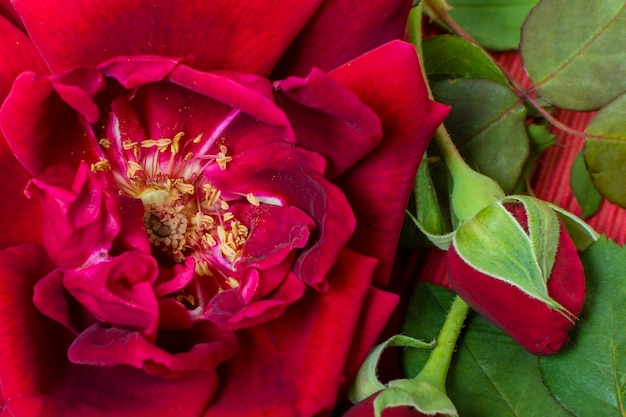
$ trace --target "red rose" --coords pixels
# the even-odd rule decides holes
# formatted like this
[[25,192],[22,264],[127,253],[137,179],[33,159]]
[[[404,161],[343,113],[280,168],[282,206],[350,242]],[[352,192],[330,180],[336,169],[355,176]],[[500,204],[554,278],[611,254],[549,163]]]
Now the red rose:
[[0,67],[3,95],[19,70],[30,70],[18,76],[0,111],[0,127],[12,153],[2,144],[4,201],[1,209],[8,226],[2,235],[0,305],[5,316],[0,324],[0,377],[4,410],[14,416],[314,415],[331,410],[343,382],[352,375],[372,345],[396,303],[396,297],[373,286],[387,284],[412,177],[430,137],[447,109],[428,100],[413,47],[400,41],[411,1],[375,2],[357,7],[346,1],[279,4],[213,2],[210,7],[199,1],[163,5],[144,1],[70,1],[47,3],[19,0],[13,4],[30,38],[4,19],[1,41],[12,67]]

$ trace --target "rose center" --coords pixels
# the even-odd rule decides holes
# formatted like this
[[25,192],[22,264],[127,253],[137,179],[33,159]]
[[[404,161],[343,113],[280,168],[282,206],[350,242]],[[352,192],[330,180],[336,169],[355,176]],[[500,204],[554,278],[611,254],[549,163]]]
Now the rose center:
[[[124,141],[115,146],[115,142],[107,139],[100,140],[105,156],[91,166],[93,171],[107,171],[111,175],[112,181],[121,194],[142,200],[144,207],[144,225],[155,254],[167,257],[177,263],[183,263],[189,256],[195,260],[195,273],[215,278],[219,288],[237,287],[239,283],[236,265],[241,256],[242,249],[249,235],[248,227],[238,220],[231,209],[234,204],[248,204],[256,206],[260,204],[254,195],[229,192],[228,198],[224,198],[222,191],[213,186],[204,173],[209,164],[217,164],[220,170],[225,170],[232,158],[223,144],[216,154],[197,157],[192,151],[181,157],[179,142],[183,134],[179,133],[172,139],[145,140],[139,143]],[[202,135],[189,142],[198,143]]]

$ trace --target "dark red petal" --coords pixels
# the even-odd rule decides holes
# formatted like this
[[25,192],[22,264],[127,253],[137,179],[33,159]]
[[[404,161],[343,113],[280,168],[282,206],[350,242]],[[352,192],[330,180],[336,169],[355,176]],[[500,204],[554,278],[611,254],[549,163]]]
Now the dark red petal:
[[173,378],[153,377],[140,370],[129,367],[111,367],[71,366],[67,371],[57,376],[58,380],[45,394],[14,397],[9,400],[5,409],[10,417],[66,417],[70,416],[93,417],[142,417],[198,416],[203,412],[216,387],[216,379],[207,377],[205,372],[192,372]]
[[59,72],[80,65],[96,65],[111,58],[122,55],[156,55],[172,57],[183,57],[191,55],[195,58],[194,66],[201,69],[224,69],[263,74],[269,73],[278,59],[319,5],[321,0],[303,2],[295,0],[272,3],[261,0],[255,0],[239,3],[228,0],[213,1],[209,6],[204,0],[193,0],[182,2],[171,2],[135,0],[67,0],[43,3],[36,0],[17,0],[14,4],[31,36],[54,71]]
[[15,158],[1,134],[0,135],[0,162],[3,172],[0,178],[0,186],[2,190],[2,204],[0,204],[0,218],[11,227],[5,227],[0,236],[0,249],[30,242],[41,242],[42,211],[38,201],[29,199],[24,195],[24,190],[30,178],[29,174]]
[[358,95],[364,103],[374,110],[381,120],[383,128],[383,138],[380,144],[353,168],[338,178],[337,182],[346,194],[357,218],[357,228],[348,247],[359,252],[379,259],[375,281],[384,285],[388,281],[405,212],[418,165],[433,134],[448,112],[447,107],[429,100],[414,47],[407,43],[396,41],[380,47],[333,71],[330,75]]
[[[0,15],[5,18],[18,28],[23,30],[24,28],[20,18],[13,6],[11,0],[0,0]],[[3,30],[0,30],[0,33],[7,33]],[[0,55],[1,56],[5,55]]]
[[[29,242],[36,242],[40,240],[40,223],[41,211],[37,202],[30,201],[24,196],[23,191],[30,178],[29,174],[16,159],[4,139],[4,135],[0,131],[0,164],[3,168],[3,174],[0,180],[0,185],[3,191],[3,202],[0,206],[0,215],[11,227],[4,230],[0,235],[0,248],[18,245]],[[9,92],[15,78],[23,71],[32,70],[47,71],[32,43],[26,35],[0,15],[0,57],[0,104]],[[0,13],[6,11],[15,12],[8,1],[0,1]]]
[[408,14],[413,2],[409,0],[372,0],[365,3],[357,0],[335,0],[324,2],[304,29],[292,44],[283,58],[277,66],[276,77],[283,78],[287,75],[304,75],[314,67],[329,71],[371,50],[395,39],[404,39]]
[[399,297],[395,294],[384,291],[372,286],[368,291],[355,332],[353,343],[346,365],[344,372],[344,376],[346,384],[350,384],[356,375],[362,363],[370,352],[371,348],[375,343],[384,329],[388,324],[388,320],[381,320],[381,317],[391,317],[399,301]]
[[[50,360],[54,350],[45,351],[40,348],[44,346],[52,347],[48,341],[53,336],[46,326],[47,320],[37,312],[32,303],[33,289],[34,284],[54,268],[42,247],[34,245],[25,245],[0,251],[0,310],[2,314],[0,326],[0,380],[3,398],[7,399],[19,395],[36,393],[45,386],[46,380],[57,370],[58,365]],[[58,334],[57,343],[62,336]]]
[[[203,416],[208,417],[226,416],[237,417],[275,416],[280,417],[295,416],[310,417],[322,412],[328,413],[334,405],[348,355],[352,348],[354,331],[361,316],[362,305],[368,293],[369,281],[375,265],[375,260],[344,250],[329,275],[329,287],[326,293],[308,292],[301,302],[296,303],[279,318],[262,326],[242,331],[240,352],[230,361],[225,363],[224,372],[228,377]],[[386,322],[388,317],[383,314],[372,318],[378,322]],[[368,349],[372,346],[363,346],[362,350]],[[375,311],[378,306],[370,306]]]
[[[0,15],[0,48],[0,54],[3,58],[0,62],[0,104],[9,92],[15,78],[22,72],[29,70],[46,73],[47,70],[36,49],[29,38],[9,21]],[[4,5],[5,1],[0,1],[0,14],[5,10],[14,11],[11,5]]]
[[296,133],[298,145],[323,155],[328,163],[326,178],[333,178],[342,173],[375,147],[380,142],[382,135],[380,121],[375,113],[360,101],[356,95],[319,70],[313,69],[305,78],[291,77],[275,83],[280,107],[286,112]]
[[[448,278],[453,289],[475,310],[506,332],[530,352],[537,355],[545,355],[554,353],[567,344],[569,337],[568,333],[574,324],[559,312],[551,309],[541,301],[530,297],[509,284],[477,271],[466,263],[451,245],[447,256]],[[574,244],[562,226],[561,227],[558,250],[548,285],[548,294],[575,316],[582,310],[585,292],[584,272]]]

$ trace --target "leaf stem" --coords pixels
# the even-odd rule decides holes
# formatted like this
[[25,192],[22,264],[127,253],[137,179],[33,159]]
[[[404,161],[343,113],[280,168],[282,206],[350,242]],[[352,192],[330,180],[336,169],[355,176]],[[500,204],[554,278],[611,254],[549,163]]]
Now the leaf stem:
[[469,305],[458,296],[456,296],[447,315],[443,326],[440,331],[435,347],[431,352],[426,363],[420,372],[414,379],[417,380],[427,381],[434,385],[445,393],[445,385],[448,371],[455,346],[466,317],[469,311]]

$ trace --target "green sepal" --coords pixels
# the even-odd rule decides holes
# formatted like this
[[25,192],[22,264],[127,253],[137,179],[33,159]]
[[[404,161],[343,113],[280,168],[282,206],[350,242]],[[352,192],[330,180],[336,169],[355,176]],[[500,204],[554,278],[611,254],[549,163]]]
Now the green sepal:
[[392,381],[388,384],[388,388],[384,389],[374,400],[374,412],[376,417],[380,417],[383,410],[388,407],[409,406],[426,415],[444,415],[457,417],[458,413],[454,405],[445,392],[427,381],[416,379],[400,379]]
[[547,202],[548,206],[557,214],[563,223],[566,229],[568,234],[574,243],[577,250],[581,252],[585,250],[588,246],[599,239],[600,235],[588,224],[583,220],[566,210],[554,204]]
[[384,342],[374,347],[360,368],[354,380],[348,389],[347,394],[348,399],[353,403],[357,403],[364,400],[373,394],[387,387],[378,379],[377,372],[378,363],[384,350],[389,347],[412,347],[420,349],[432,349],[435,345],[435,341],[427,342],[403,335],[394,335]]
[[428,231],[426,226],[421,223],[418,218],[417,218],[407,211],[406,213],[411,219],[419,230],[438,248],[442,250],[447,250],[451,243],[455,232],[451,232],[446,234],[433,234]]
[[[469,265],[480,272],[514,286],[531,297],[540,300],[552,309],[559,311],[565,317],[573,321],[575,316],[548,294],[547,283],[553,266],[558,244],[560,226],[555,213],[543,201],[527,196],[509,196],[504,200],[493,203],[459,226],[453,239],[453,244],[460,257]],[[503,205],[503,201],[514,201],[524,204],[528,217],[528,234],[514,217]]]

